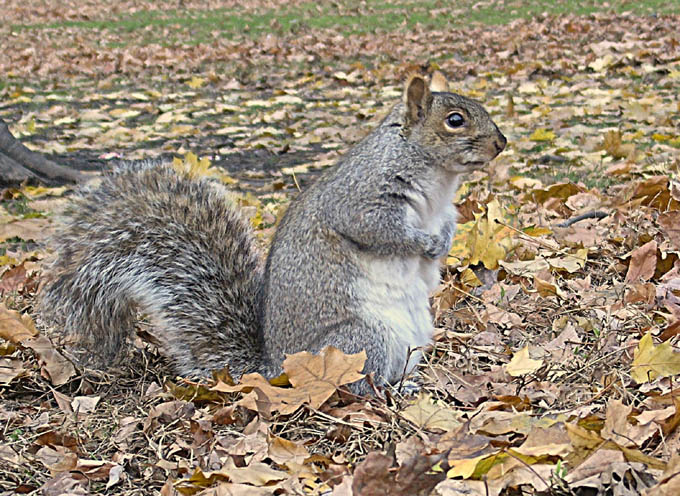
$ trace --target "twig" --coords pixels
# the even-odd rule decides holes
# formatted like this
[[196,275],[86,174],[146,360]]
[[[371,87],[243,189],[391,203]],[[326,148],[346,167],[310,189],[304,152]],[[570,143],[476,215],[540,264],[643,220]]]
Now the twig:
[[588,219],[596,218],[600,220],[608,216],[608,213],[601,211],[592,211],[577,216],[569,219],[563,222],[556,225],[557,227],[564,228],[568,227],[574,224],[583,220]]

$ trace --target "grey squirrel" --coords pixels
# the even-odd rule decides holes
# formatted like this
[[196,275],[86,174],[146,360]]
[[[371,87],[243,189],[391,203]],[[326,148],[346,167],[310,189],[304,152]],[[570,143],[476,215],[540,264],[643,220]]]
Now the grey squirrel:
[[[46,282],[38,297],[37,308],[43,320],[76,337],[85,361],[101,366],[119,358],[140,312],[149,318],[162,351],[181,375],[203,375],[227,365],[234,376],[255,371],[269,378],[278,375],[285,355],[301,351],[317,352],[330,344],[347,353],[367,352],[364,373],[372,373],[375,385],[395,382],[415,367],[420,356],[416,349],[430,343],[433,329],[428,297],[439,281],[439,259],[449,252],[456,224],[456,212],[451,203],[461,175],[484,166],[505,148],[506,139],[480,104],[449,91],[444,77],[436,72],[428,86],[425,76],[414,74],[407,79],[402,101],[394,106],[385,119],[291,203],[278,226],[264,264],[250,227],[230,201],[226,189],[212,181],[185,177],[166,165],[149,162],[123,167],[106,176],[98,187],[83,188],[73,201],[67,220],[54,237],[55,258],[47,271]],[[356,393],[370,393],[371,387],[365,379],[352,387]]]

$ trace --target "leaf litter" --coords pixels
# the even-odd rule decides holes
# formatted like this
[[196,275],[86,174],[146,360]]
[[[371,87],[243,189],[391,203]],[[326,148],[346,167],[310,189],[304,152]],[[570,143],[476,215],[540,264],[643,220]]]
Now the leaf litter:
[[[76,368],[32,321],[30,310],[45,252],[43,239],[64,199],[65,190],[26,188],[3,191],[0,287],[4,297],[0,335],[0,416],[5,426],[0,438],[0,491],[86,494],[94,492],[185,494],[569,494],[678,494],[680,400],[673,382],[679,371],[680,283],[678,215],[680,41],[675,30],[679,16],[642,17],[631,14],[541,16],[492,27],[480,25],[438,30],[416,25],[398,36],[389,30],[339,36],[337,30],[306,27],[296,34],[278,30],[250,38],[216,38],[214,43],[137,44],[117,30],[103,30],[98,41],[79,25],[41,29],[13,29],[17,24],[96,19],[105,9],[95,0],[76,7],[23,9],[26,2],[9,3],[0,57],[2,116],[29,147],[64,158],[76,155],[94,163],[110,157],[175,156],[175,166],[216,177],[232,187],[265,245],[289,199],[373,126],[400,94],[400,76],[426,62],[454,76],[451,89],[482,101],[509,139],[508,149],[485,171],[472,174],[456,196],[462,222],[433,302],[437,332],[417,378],[423,387],[417,395],[393,389],[385,398],[359,399],[342,388],[344,378],[357,378],[361,362],[332,350],[322,357],[294,355],[286,374],[272,383],[250,376],[235,384],[227,371],[216,371],[214,381],[204,384],[170,376],[142,327],[131,360],[112,374]],[[115,13],[136,12],[145,2],[117,2]],[[287,2],[257,2],[252,8],[291,5]]]

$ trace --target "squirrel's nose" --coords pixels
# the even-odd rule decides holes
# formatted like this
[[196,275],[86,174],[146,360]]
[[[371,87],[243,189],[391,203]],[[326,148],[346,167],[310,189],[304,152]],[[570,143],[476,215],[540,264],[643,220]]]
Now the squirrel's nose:
[[507,143],[507,139],[499,130],[498,135],[498,136],[494,143],[496,149],[496,153],[499,154],[503,151]]

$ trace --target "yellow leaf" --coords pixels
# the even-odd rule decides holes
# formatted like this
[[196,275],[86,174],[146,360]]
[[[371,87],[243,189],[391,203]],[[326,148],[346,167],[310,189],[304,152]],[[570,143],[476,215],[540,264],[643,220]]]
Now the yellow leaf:
[[206,157],[199,159],[193,152],[187,152],[184,157],[184,160],[175,157],[173,160],[173,167],[179,174],[185,174],[191,178],[195,178],[212,176],[214,171],[210,168],[211,164],[210,160]]
[[549,235],[553,233],[551,229],[543,227],[537,227],[534,226],[523,229],[523,233],[528,235],[532,237],[536,237],[545,235]]
[[651,334],[648,332],[640,341],[638,347],[635,351],[631,372],[631,377],[638,383],[642,383],[652,381],[659,377],[665,377],[680,374],[680,353],[673,352],[671,345],[667,342],[654,346]]
[[5,254],[5,255],[0,256],[0,267],[2,267],[6,265],[10,266],[14,266],[18,264],[18,260]]
[[[500,205],[496,198],[487,205],[487,211],[482,214],[475,214],[476,219],[466,243],[470,257],[469,263],[472,265],[482,262],[487,269],[494,270],[505,257],[512,245],[512,230],[504,225],[505,219]],[[452,249],[451,256],[456,256]]]
[[257,229],[261,227],[263,223],[263,219],[261,210],[257,208],[255,215],[253,215],[250,219],[251,224],[254,229]]
[[205,84],[206,80],[203,78],[201,78],[194,76],[191,80],[187,82],[187,85],[193,89],[197,89],[201,87]]
[[619,159],[631,157],[632,158],[635,152],[635,145],[631,143],[623,143],[621,133],[617,130],[612,131],[606,131],[601,148],[613,157]]
[[529,354],[528,345],[521,350],[514,354],[510,362],[505,367],[507,373],[514,377],[525,375],[532,373],[539,369],[543,364],[543,360],[535,360],[530,358]]
[[542,142],[540,141],[552,141],[557,137],[553,131],[547,130],[544,128],[537,128],[532,134],[529,139],[532,141]]
[[464,269],[460,275],[460,279],[466,286],[473,287],[477,287],[482,286],[482,283],[477,276],[474,271],[469,268]]
[[447,473],[447,478],[463,477],[465,479],[469,478],[474,473],[478,464],[489,455],[481,455],[473,458],[458,460],[448,460],[450,468]]
[[510,185],[520,190],[531,188],[541,188],[544,186],[540,180],[526,177],[522,176],[515,176],[510,179]]
[[67,189],[67,187],[58,187],[50,188],[42,186],[26,186],[23,191],[30,198],[36,198],[47,195],[52,196],[59,196],[63,194]]
[[454,197],[453,203],[457,204],[462,202],[465,197],[469,194],[471,186],[471,182],[464,182],[458,189]]

